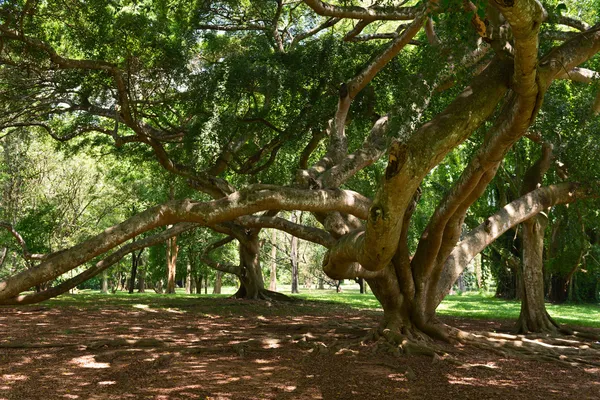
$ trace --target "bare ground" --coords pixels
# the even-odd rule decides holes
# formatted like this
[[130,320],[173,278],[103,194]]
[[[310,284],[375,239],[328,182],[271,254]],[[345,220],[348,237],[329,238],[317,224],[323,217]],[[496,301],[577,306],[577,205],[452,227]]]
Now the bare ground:
[[[0,399],[432,399],[445,398],[478,399],[600,399],[600,367],[576,363],[532,360],[521,357],[509,357],[468,345],[441,345],[451,356],[447,358],[398,354],[380,343],[361,344],[361,339],[376,325],[381,314],[374,311],[358,311],[327,303],[275,304],[223,299],[204,299],[164,302],[157,307],[149,300],[142,299],[115,305],[109,302],[71,305],[0,308]],[[448,323],[465,330],[507,332],[512,327],[513,321],[489,321],[446,319]],[[577,351],[583,352],[599,344],[591,340]]]

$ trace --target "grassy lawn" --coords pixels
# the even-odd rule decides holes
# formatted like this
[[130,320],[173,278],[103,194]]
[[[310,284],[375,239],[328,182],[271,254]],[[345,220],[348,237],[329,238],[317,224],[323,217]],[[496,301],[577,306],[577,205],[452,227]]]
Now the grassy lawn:
[[[232,287],[224,287],[222,295],[204,294],[185,295],[182,289],[178,289],[178,293],[173,296],[160,295],[153,292],[128,294],[123,292],[105,295],[92,291],[83,291],[74,295],[64,295],[43,303],[48,306],[79,306],[97,308],[110,305],[115,306],[150,306],[154,308],[184,308],[190,305],[190,300],[197,298],[226,298],[236,290]],[[520,302],[497,299],[491,296],[477,293],[467,293],[460,295],[448,295],[438,309],[438,315],[465,318],[488,319],[515,319],[519,316]],[[304,290],[292,297],[310,302],[325,302],[337,306],[344,306],[359,309],[380,309],[380,304],[372,294],[360,294],[356,288],[344,288],[343,293],[337,293],[333,290]],[[559,305],[547,304],[548,311],[559,323],[600,328],[600,305],[588,304],[565,304]],[[289,288],[285,286],[278,288],[283,293],[289,293]]]

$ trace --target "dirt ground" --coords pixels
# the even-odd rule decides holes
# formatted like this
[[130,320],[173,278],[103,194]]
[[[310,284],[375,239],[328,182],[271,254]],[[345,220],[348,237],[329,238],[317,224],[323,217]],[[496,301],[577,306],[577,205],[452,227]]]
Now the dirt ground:
[[[0,399],[459,399],[600,399],[600,371],[598,367],[504,357],[472,346],[444,345],[458,363],[428,356],[398,355],[382,350],[381,344],[361,344],[361,340],[377,322],[381,314],[375,311],[358,311],[327,303],[273,304],[224,299],[198,299],[180,303],[158,305],[142,300],[118,304],[41,305],[16,308],[0,308]],[[466,330],[509,331],[512,321],[486,321],[446,319],[448,323]]]

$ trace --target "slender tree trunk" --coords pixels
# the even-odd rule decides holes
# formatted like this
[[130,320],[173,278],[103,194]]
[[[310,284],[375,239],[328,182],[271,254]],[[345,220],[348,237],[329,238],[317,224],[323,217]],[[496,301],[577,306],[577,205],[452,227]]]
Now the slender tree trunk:
[[191,277],[190,288],[190,294],[194,294],[197,293],[197,285],[196,287],[197,282],[195,277],[193,276]]
[[222,272],[220,271],[216,271],[215,283],[214,285],[213,294],[221,294],[222,284]]
[[360,294],[364,294],[365,292],[364,283],[365,283],[363,278],[357,278],[356,281],[359,285],[359,290]]
[[202,275],[198,275],[196,279],[195,280],[196,293],[199,294],[203,293],[202,292],[202,279],[203,279]]
[[192,272],[192,268],[191,264],[188,259],[188,261],[186,271],[187,272],[186,277],[185,284],[186,294],[191,294],[192,292],[192,283],[193,279]]
[[146,280],[145,282],[146,271],[143,268],[139,273],[138,278],[138,293],[145,293]]
[[[135,288],[135,284],[138,266],[138,256],[137,256],[135,251],[134,250],[131,254],[132,262],[131,275],[129,283],[129,294],[133,293]],[[132,240],[135,241],[135,238]]]
[[547,218],[541,215],[538,215],[526,221],[522,224],[523,228],[523,261],[522,265],[523,291],[523,296],[521,306],[521,311],[517,325],[517,331],[521,333],[534,332],[553,332],[557,330],[558,326],[549,315],[545,307],[544,290],[543,264],[544,233],[547,223]]
[[481,255],[477,255],[474,261],[474,267],[475,271],[477,288],[478,290],[482,290],[482,259]]
[[269,290],[273,291],[277,290],[277,236],[277,230],[273,228],[272,232],[271,245],[272,243],[271,254],[271,260],[270,281]]
[[[291,250],[290,254],[291,264],[291,279],[292,277],[291,284],[291,293],[299,293],[298,282],[299,281],[298,276],[299,273],[298,268],[298,238],[292,235],[291,240]],[[298,218],[294,211],[291,219],[293,223],[297,223]]]
[[154,291],[157,293],[162,294],[163,292],[163,281],[161,278],[154,286]]
[[204,291],[206,295],[208,292],[208,278],[207,275],[205,278]]
[[6,247],[2,247],[0,250],[0,268],[2,267],[6,259],[7,253],[8,255],[8,248]]
[[176,265],[179,247],[177,245],[177,238],[176,236],[167,240],[166,244],[167,248],[167,268],[168,272],[167,289],[167,294],[174,294],[176,285]]
[[[166,294],[174,294],[176,286],[176,265],[179,247],[177,245],[177,236],[175,236],[169,239],[168,239],[166,243],[167,249],[166,249],[168,277],[167,282],[167,287]],[[171,183],[170,188],[169,197],[172,201],[175,198],[174,187]],[[166,227],[168,229],[172,227],[172,224]]]
[[102,287],[101,291],[103,294],[107,294],[109,289],[108,276],[108,275],[107,271],[103,271],[102,276]]

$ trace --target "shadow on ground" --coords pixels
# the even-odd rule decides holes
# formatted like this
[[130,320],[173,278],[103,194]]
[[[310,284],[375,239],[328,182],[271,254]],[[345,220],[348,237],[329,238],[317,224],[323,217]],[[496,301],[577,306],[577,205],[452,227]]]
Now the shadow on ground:
[[[92,297],[82,302],[51,307],[38,305],[18,308],[0,308],[0,399],[400,399],[472,398],[499,399],[600,398],[600,368],[568,367],[554,363],[500,357],[493,353],[468,346],[447,346],[447,350],[463,363],[459,365],[425,356],[398,356],[383,352],[379,346],[361,344],[361,340],[382,316],[379,311],[359,311],[327,303],[303,302],[288,304],[242,301],[227,299],[177,299],[158,302],[142,299],[102,304]],[[454,319],[447,321],[464,329],[503,331],[510,326],[510,321],[485,321]]]

